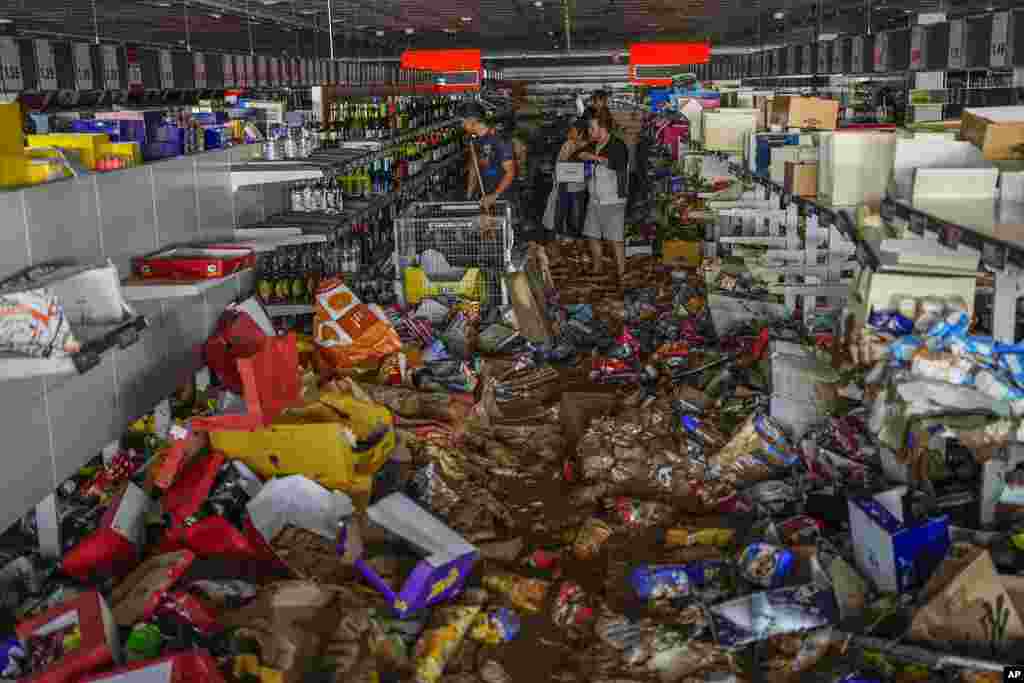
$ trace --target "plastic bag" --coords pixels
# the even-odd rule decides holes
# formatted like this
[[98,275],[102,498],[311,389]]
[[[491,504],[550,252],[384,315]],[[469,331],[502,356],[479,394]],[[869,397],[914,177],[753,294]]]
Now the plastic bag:
[[400,351],[402,347],[401,339],[385,313],[378,307],[361,303],[354,293],[338,279],[329,279],[318,287],[314,320],[314,338],[322,363],[337,369],[351,368],[367,361],[378,361],[388,355]]

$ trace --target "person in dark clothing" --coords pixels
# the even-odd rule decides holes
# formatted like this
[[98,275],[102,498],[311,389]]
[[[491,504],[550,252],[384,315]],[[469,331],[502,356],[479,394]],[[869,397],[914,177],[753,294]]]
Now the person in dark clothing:
[[[480,200],[481,206],[486,209],[492,208],[499,199],[514,201],[511,190],[516,177],[516,164],[511,143],[497,134],[494,128],[485,122],[485,112],[479,105],[471,104],[463,109],[463,127],[470,139],[469,143],[475,153],[484,193]],[[470,167],[467,180],[467,198],[474,196],[479,184],[475,171]]]
[[609,111],[609,93],[604,90],[599,90],[592,95],[590,104],[583,113],[583,118],[588,119],[595,119],[600,113]]
[[583,152],[578,156],[581,160],[594,162],[593,172],[588,180],[589,200],[583,234],[588,238],[596,275],[602,273],[601,240],[611,241],[617,264],[620,283],[625,272],[624,226],[629,174],[629,153],[625,144],[619,139],[611,135],[612,124],[610,114],[606,111],[590,121],[590,139],[594,146],[593,152]]
[[[555,232],[566,237],[577,238],[582,237],[586,208],[586,183],[558,183],[558,194],[554,227]],[[569,129],[566,141],[559,152],[556,162],[580,162],[579,155],[590,147],[589,136],[589,122],[581,117]]]

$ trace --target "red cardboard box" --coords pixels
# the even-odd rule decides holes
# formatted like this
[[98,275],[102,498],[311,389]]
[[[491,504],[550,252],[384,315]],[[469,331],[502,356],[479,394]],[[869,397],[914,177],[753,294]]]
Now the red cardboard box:
[[146,279],[161,279],[187,281],[221,278],[255,266],[255,255],[252,250],[232,246],[213,245],[205,247],[184,247],[174,248],[135,260],[135,269],[140,276]]
[[35,618],[20,622],[16,627],[16,634],[25,648],[31,663],[37,639],[76,626],[80,634],[78,646],[44,668],[23,679],[23,683],[73,683],[79,681],[81,676],[106,667],[120,659],[119,644],[116,625],[112,613],[103,597],[97,592],[91,591],[66,602]]

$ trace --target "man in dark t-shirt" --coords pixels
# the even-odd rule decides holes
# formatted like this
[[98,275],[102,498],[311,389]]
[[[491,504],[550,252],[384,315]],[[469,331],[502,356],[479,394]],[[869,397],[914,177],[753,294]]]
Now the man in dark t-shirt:
[[[504,196],[510,189],[516,177],[516,168],[512,145],[496,133],[494,129],[486,124],[484,110],[478,105],[470,104],[463,111],[463,128],[470,137],[470,142],[475,152],[484,194],[480,204],[485,208],[491,208],[500,199],[513,200],[512,196]],[[472,197],[478,188],[479,183],[475,173],[471,167],[467,182],[467,197]]]

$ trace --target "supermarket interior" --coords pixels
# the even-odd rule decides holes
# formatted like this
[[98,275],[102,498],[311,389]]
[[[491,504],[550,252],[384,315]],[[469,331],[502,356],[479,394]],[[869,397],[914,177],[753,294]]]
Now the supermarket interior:
[[1024,318],[1024,61],[1024,8],[1012,0],[786,0],[671,3],[660,0],[19,0],[0,7],[0,434],[9,439],[0,507],[0,679],[36,683],[817,683],[988,682],[1024,680]]

